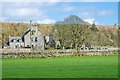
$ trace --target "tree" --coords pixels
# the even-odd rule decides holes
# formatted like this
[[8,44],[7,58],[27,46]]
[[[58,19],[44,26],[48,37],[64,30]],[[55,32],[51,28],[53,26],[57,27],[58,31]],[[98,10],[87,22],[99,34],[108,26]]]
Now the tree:
[[76,50],[79,51],[79,48],[82,47],[82,46],[84,42],[88,36],[90,31],[89,26],[84,24],[71,24],[71,29],[72,41],[75,45],[74,44],[74,48],[78,49]]
[[[64,50],[64,48],[67,44],[68,43],[73,43],[73,46],[72,47],[76,49],[78,52],[81,46],[82,48],[82,46],[84,42],[88,36],[90,32],[90,27],[88,25],[84,24],[56,24],[54,30],[54,35],[55,33],[54,37],[55,35],[57,39],[60,43],[62,49],[63,48]],[[56,34],[55,32],[56,30]]]
[[93,23],[91,29],[90,27],[91,31],[96,31],[94,32],[98,31],[98,30],[95,23]]
[[54,31],[54,36],[56,40],[54,41],[59,41],[60,42],[60,46],[63,50],[65,47],[65,46],[69,39],[68,39],[70,35],[69,36],[70,33],[69,32],[70,30],[68,29],[70,29],[68,25],[66,24],[55,24]]

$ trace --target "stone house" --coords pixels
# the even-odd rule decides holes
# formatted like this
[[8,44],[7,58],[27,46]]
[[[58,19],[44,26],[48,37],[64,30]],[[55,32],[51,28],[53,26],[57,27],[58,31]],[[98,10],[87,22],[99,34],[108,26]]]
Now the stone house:
[[45,43],[44,36],[40,33],[42,32],[38,31],[37,27],[30,26],[32,27],[29,27],[27,31],[21,36],[13,37],[9,36],[9,40],[7,46],[10,48],[34,48],[44,50],[44,41]]
[[16,36],[18,37],[13,37],[9,36],[9,40],[8,45],[10,48],[17,48],[24,47],[24,42],[23,37],[20,37]]

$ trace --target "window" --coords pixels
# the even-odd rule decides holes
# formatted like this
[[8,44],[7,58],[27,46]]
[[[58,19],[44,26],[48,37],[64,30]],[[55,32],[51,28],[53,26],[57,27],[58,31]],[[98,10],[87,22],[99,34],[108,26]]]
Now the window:
[[13,42],[13,39],[10,41]]
[[17,43],[16,48],[19,48],[19,44],[18,45]]
[[35,42],[37,42],[37,37],[35,37]]
[[30,48],[30,45],[27,45],[27,48]]
[[31,41],[34,41],[34,39],[35,38],[31,37]]

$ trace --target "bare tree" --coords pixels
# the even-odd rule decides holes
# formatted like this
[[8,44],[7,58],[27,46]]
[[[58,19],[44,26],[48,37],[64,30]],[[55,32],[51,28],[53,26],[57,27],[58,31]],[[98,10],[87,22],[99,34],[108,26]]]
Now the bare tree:
[[89,32],[90,30],[88,25],[80,24],[57,24],[56,23],[55,28],[57,32],[57,35],[56,36],[58,37],[58,41],[59,41],[62,48],[64,49],[64,48],[66,44],[66,43],[70,42],[73,43],[73,48],[76,48],[77,50],[78,52],[78,50],[82,45],[89,34]]
[[84,24],[71,24],[71,29],[72,41],[75,45],[74,44],[74,48],[78,49],[76,50],[79,51],[79,49],[83,44],[85,40],[88,36],[90,32],[89,26]]
[[66,42],[67,43],[69,39],[68,39],[70,35],[69,32],[70,32],[69,29],[70,29],[68,25],[67,27],[67,24],[56,24],[54,28],[54,31],[56,31],[55,35],[54,35],[60,43],[61,48],[64,49],[65,47]]

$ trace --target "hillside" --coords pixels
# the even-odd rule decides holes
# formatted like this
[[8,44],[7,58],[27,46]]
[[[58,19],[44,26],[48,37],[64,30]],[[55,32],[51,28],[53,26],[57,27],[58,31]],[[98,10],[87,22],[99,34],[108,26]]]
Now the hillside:
[[[8,37],[9,35],[12,36],[22,36],[25,31],[26,31],[30,24],[26,23],[16,23],[4,22],[0,22],[1,27],[0,25],[1,28],[0,33],[1,34],[0,37],[0,46],[6,42],[8,41]],[[47,24],[36,24],[38,25],[34,24],[33,25],[34,27],[38,27],[38,30],[40,30],[42,34],[46,36],[50,34],[50,32],[52,29],[51,25],[52,26],[53,25],[49,24],[45,25]]]
[[[88,43],[90,40],[90,43],[94,43],[92,44],[102,46],[107,46],[118,47],[118,27],[109,26],[105,26],[97,25],[97,27],[99,31],[97,32],[91,32],[90,36],[88,38]],[[119,31],[120,31],[120,30],[119,29]]]
[[[118,45],[118,27],[105,25],[96,25],[96,28],[99,30],[95,32],[94,31],[90,32],[89,36],[86,38],[85,42],[88,42],[94,45],[99,46],[108,46],[117,47]],[[26,31],[30,24],[26,23],[16,23],[4,22],[0,22],[1,27],[0,30],[0,45],[3,44],[8,41],[8,37],[9,35],[12,36],[22,36],[25,31]],[[44,36],[48,36],[53,30],[55,26],[54,24],[32,24],[32,26],[37,27],[38,27],[38,29]],[[92,26],[89,23],[85,22],[80,18],[79,17],[74,15],[71,15],[69,16],[62,21],[57,22],[57,23],[72,24],[86,24]],[[119,30],[120,32],[120,29]]]

